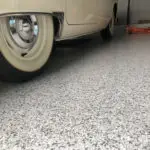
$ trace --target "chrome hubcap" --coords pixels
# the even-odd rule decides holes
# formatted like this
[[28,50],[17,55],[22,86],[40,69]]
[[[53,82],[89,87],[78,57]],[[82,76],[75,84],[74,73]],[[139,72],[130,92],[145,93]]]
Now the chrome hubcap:
[[11,36],[16,45],[20,47],[20,53],[22,54],[26,54],[31,50],[35,43],[37,39],[39,31],[39,28],[36,16],[32,15],[28,16],[15,16],[9,17],[8,24],[8,28],[9,26]]

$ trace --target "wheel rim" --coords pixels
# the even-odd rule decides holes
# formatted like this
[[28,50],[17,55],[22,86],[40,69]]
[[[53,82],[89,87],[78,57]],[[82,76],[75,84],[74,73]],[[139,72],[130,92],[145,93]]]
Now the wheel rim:
[[19,47],[20,47],[19,55],[24,56],[28,54],[36,42],[38,37],[39,29],[38,21],[37,20],[36,16],[32,15],[28,16],[13,16],[8,18],[8,28],[10,32],[11,37],[15,44]]

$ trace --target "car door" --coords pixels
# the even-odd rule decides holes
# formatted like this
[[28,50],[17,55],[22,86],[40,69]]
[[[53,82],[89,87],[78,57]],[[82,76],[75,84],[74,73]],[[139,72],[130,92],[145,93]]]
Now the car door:
[[100,0],[66,0],[66,16],[68,24],[89,24],[96,23],[97,21],[98,14],[97,7],[97,2]]

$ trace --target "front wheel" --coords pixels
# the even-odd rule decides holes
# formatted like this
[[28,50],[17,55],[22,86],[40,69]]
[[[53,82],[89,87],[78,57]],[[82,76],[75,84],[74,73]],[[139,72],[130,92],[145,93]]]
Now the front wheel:
[[104,41],[108,41],[109,40],[113,37],[114,33],[114,27],[115,21],[115,17],[114,12],[112,16],[112,17],[107,27],[101,31],[101,36]]
[[54,31],[53,20],[51,16],[47,15],[28,15],[26,16],[18,16],[4,17],[0,18],[0,52],[1,50],[0,59],[0,79],[10,81],[24,81],[28,80],[36,75],[41,72],[45,65],[48,60],[52,50],[54,35]]

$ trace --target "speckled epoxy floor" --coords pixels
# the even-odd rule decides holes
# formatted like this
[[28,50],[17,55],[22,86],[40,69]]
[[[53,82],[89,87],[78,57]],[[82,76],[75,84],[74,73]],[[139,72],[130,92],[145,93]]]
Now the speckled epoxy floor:
[[97,36],[85,44],[63,44],[58,47],[51,58],[51,62],[47,70],[41,76],[30,82],[22,84],[0,83],[0,150],[150,150],[150,35],[131,35],[133,36],[121,35],[120,30],[112,42],[105,44]]

